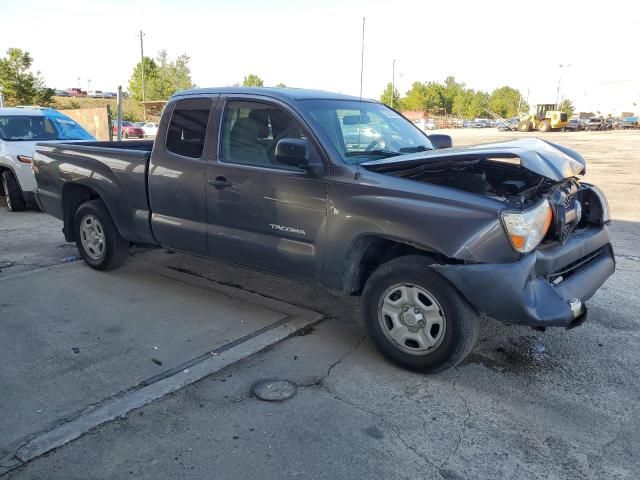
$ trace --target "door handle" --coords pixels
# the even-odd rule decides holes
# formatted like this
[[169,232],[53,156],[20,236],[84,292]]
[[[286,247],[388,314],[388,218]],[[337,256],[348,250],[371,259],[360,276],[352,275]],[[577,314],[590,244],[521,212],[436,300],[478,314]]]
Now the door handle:
[[227,188],[232,186],[232,183],[228,181],[225,177],[221,176],[217,176],[214,180],[210,180],[209,179],[208,184],[220,189],[223,188]]

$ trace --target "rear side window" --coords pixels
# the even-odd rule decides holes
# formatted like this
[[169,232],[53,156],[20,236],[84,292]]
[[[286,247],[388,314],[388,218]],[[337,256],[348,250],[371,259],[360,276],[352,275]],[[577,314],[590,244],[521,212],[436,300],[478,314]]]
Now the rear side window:
[[212,104],[211,99],[205,98],[196,98],[192,99],[186,99],[177,101],[173,111],[167,133],[166,144],[167,151],[183,156],[193,158],[199,158],[202,156],[208,119]]

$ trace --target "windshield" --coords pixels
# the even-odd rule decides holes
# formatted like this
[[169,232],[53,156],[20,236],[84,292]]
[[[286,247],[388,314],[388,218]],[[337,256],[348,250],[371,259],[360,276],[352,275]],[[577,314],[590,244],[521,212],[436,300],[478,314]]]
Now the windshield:
[[59,113],[48,116],[28,116],[24,115],[8,116],[0,116],[0,139],[7,141],[37,141],[60,140],[93,140],[94,138],[76,122],[65,116]]
[[332,142],[346,163],[353,164],[370,160],[433,149],[433,146],[426,135],[419,130],[410,122],[396,112],[381,104],[354,100],[302,100],[302,105]]

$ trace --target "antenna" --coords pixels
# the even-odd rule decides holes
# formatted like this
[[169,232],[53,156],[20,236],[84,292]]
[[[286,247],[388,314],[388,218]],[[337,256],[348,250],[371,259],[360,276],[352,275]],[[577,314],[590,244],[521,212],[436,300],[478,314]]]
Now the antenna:
[[360,100],[362,99],[363,77],[364,56],[365,34],[365,25],[366,17],[363,17],[362,24],[362,30],[361,53],[361,61],[360,84]]
[[[362,99],[363,79],[364,57],[365,33],[365,25],[366,17],[363,17],[362,22],[362,29],[361,52],[361,60],[360,83],[359,106],[358,136],[358,149],[360,146],[361,123],[363,114],[362,111]],[[360,176],[359,161],[360,162],[358,155],[356,163],[356,170],[355,179],[358,179]]]

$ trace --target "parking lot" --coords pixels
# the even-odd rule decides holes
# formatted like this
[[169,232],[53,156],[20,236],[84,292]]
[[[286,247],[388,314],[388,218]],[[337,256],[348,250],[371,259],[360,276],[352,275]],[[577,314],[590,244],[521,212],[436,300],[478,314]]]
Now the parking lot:
[[[59,221],[35,211],[12,213],[0,208],[0,388],[0,473],[11,479],[132,478],[312,478],[575,479],[637,479],[640,445],[640,325],[638,321],[640,276],[640,162],[640,136],[637,131],[530,133],[498,132],[494,129],[450,130],[455,146],[537,136],[577,149],[588,161],[586,181],[599,185],[608,197],[614,221],[611,227],[618,271],[590,301],[588,322],[574,330],[547,329],[546,333],[484,320],[476,348],[460,366],[442,374],[423,377],[388,364],[373,348],[358,324],[359,300],[291,280],[162,250],[133,249],[125,268],[108,274],[91,270],[78,260],[76,246],[64,242]],[[296,385],[297,395],[283,402],[262,402],[251,393],[256,382],[284,379]]]

